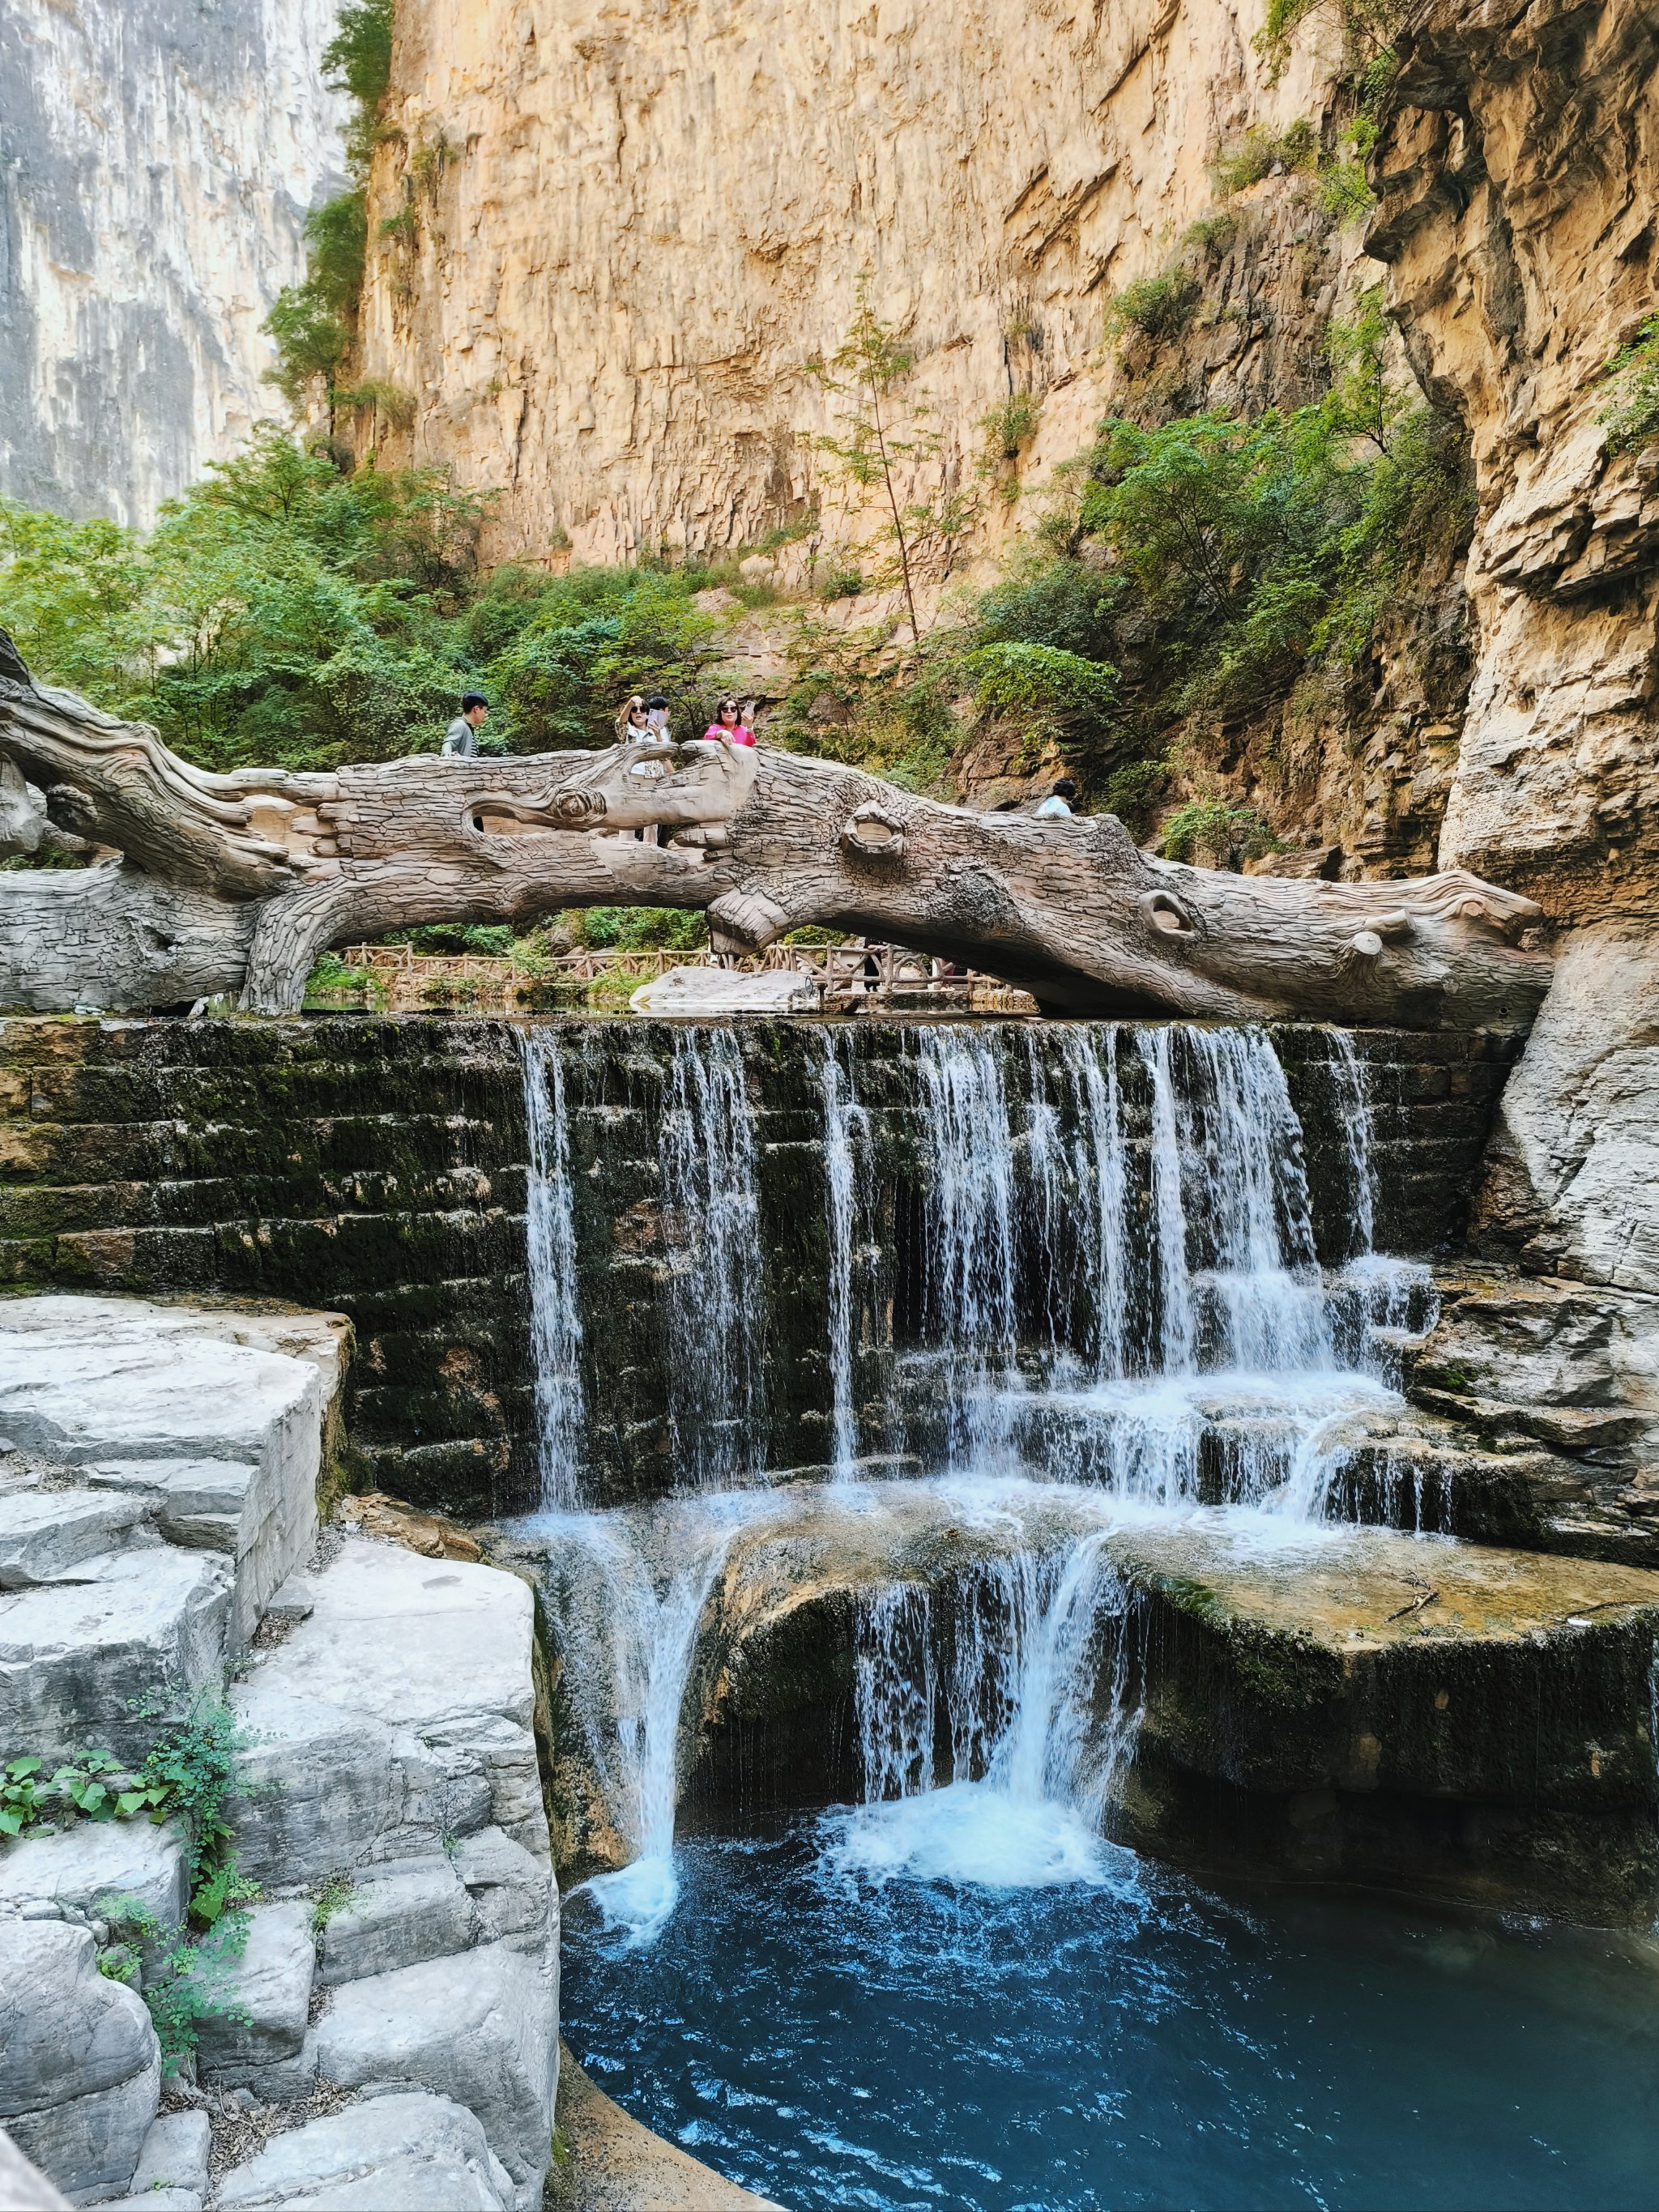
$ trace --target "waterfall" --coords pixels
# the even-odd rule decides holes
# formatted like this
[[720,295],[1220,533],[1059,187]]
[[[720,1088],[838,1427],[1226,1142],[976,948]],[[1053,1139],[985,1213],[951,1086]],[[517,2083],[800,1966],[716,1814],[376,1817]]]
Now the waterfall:
[[752,1112],[739,1039],[731,1027],[688,1025],[676,1028],[658,1142],[668,1249],[669,1414],[677,1464],[692,1482],[708,1488],[751,1478],[761,1468],[765,1448],[763,1360],[766,1261],[763,1245]]
[[1171,1030],[1162,1027],[1149,1033],[1137,1030],[1134,1042],[1152,1086],[1151,1161],[1152,1204],[1158,1278],[1158,1327],[1154,1364],[1166,1376],[1188,1372],[1195,1362],[1197,1328],[1187,1252],[1187,1226],[1182,1201],[1182,1160],[1175,1091],[1171,1073]]
[[[1139,1716],[1132,1703],[1129,1597],[1105,1553],[1105,1530],[1095,1530],[1052,1554],[1025,1550],[979,1565],[951,1595],[947,1622],[938,1620],[927,1591],[902,1585],[882,1593],[860,1613],[855,1681],[866,1787],[865,1806],[828,1822],[828,1861],[838,1871],[883,1881],[896,1875],[1012,1887],[1108,1879],[1111,1856],[1100,1834],[1115,1784],[1132,1755]],[[951,1634],[951,1662],[939,1671],[932,1647],[942,1626]],[[951,1781],[933,1786],[948,1756]]]
[[587,1514],[561,1520],[556,1532],[592,1572],[574,1577],[568,1554],[543,1587],[559,1627],[566,1693],[605,1790],[608,1813],[633,1856],[620,1870],[594,1876],[585,1886],[611,1923],[623,1929],[630,1944],[649,1943],[671,1916],[678,1893],[673,1852],[681,1715],[703,1610],[732,1544],[748,1519],[765,1504],[763,1492],[686,1504],[660,1517]]
[[580,1456],[584,1408],[580,1363],[582,1331],[579,1301],[567,1107],[560,1034],[552,1028],[519,1031],[529,1149],[526,1247],[535,1376],[536,1434],[542,1510],[567,1510],[580,1503]]
[[1009,1387],[1016,1340],[1014,1148],[1000,1061],[987,1036],[951,1025],[923,1030],[917,1040],[923,1121],[931,1147],[924,1273],[927,1334],[944,1354],[948,1452],[953,1459],[975,1458],[996,1447],[1000,1394]]
[[1180,1105],[1187,1242],[1204,1255],[1200,1283],[1217,1367],[1255,1373],[1316,1370],[1330,1366],[1333,1352],[1315,1249],[1300,1130],[1279,1062],[1268,1039],[1258,1030],[1185,1030],[1180,1033],[1188,1075]]
[[828,1298],[829,1360],[832,1394],[832,1471],[836,1482],[850,1481],[855,1474],[859,1441],[854,1400],[854,1253],[859,1233],[858,1171],[868,1143],[868,1119],[857,1099],[851,1037],[826,1026],[820,1078],[823,1109],[826,1215],[829,1261]]
[[1350,1035],[1343,1030],[1331,1030],[1333,1102],[1348,1160],[1352,1200],[1352,1231],[1349,1258],[1361,1258],[1372,1253],[1375,1231],[1374,1185],[1372,1159],[1374,1128],[1367,1063],[1358,1055]]

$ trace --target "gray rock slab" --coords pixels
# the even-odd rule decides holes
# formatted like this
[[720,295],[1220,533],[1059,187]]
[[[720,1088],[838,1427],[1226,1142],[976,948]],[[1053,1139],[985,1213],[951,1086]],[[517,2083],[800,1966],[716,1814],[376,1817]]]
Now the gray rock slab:
[[550,1867],[496,1827],[491,1826],[458,1839],[451,1856],[453,1870],[470,1894],[475,1909],[479,1941],[521,1938],[520,1948],[536,1948],[556,1932],[558,1905]]
[[442,1855],[357,1875],[349,1899],[331,1913],[319,1941],[318,1978],[331,1984],[391,1972],[465,1949],[474,1938],[474,1912],[470,1895],[446,1856]]
[[0,2207],[6,2212],[69,2212],[69,2202],[34,2164],[25,2157],[3,2128],[0,2128]]
[[[258,1654],[249,1680],[233,1687],[230,1698],[238,1725],[250,1740],[238,1763],[244,1792],[228,1808],[243,1871],[266,1885],[313,1884],[385,1853],[384,1840],[404,1829],[409,1794],[405,1765],[392,1729],[334,1705],[290,1693],[258,1663]],[[425,1838],[428,1849],[441,1848],[442,1832],[433,1826]]]
[[1550,990],[1502,1098],[1476,1224],[1530,1240],[1529,1249],[1562,1274],[1633,1291],[1659,1292],[1659,939],[1652,924],[1627,919],[1594,926],[1567,936],[1558,950]]
[[[541,1857],[547,1853],[547,1834],[532,1724],[533,1599],[519,1577],[484,1566],[426,1559],[396,1546],[352,1537],[326,1570],[307,1577],[313,1610],[278,1647],[256,1655],[235,1702],[250,1729],[258,1729],[266,1712],[321,1711],[384,1732],[401,1779],[388,1790],[404,1828],[367,1853],[342,1848],[327,1859],[279,1807],[257,1796],[236,1810],[239,1827],[252,1832],[287,1821],[301,1861],[286,1880],[309,1880],[370,1856],[413,1856],[433,1849],[432,1832],[458,1834],[492,1823]],[[324,1761],[305,1755],[313,1772]]]
[[242,1955],[222,1977],[213,1977],[212,1988],[223,1993],[227,2008],[198,2022],[198,2061],[204,2073],[216,2079],[232,2070],[265,2067],[297,2056],[304,2041],[315,1957],[309,1904],[295,1901],[257,1905],[249,1912],[247,1936]]
[[265,2207],[293,2207],[302,2212],[499,2212],[515,2201],[511,2181],[490,2152],[483,2128],[474,2112],[447,2098],[416,2092],[380,2096],[273,2138],[259,2154],[220,2176],[217,2202],[225,2212],[262,2212]]
[[[332,1424],[350,1328],[340,1316],[242,1313],[232,1307],[54,1296],[9,1302],[0,1312],[0,1430],[19,1444],[78,1465],[112,1467],[133,1483],[136,1462],[168,1462],[160,1518],[175,1522],[178,1540],[225,1546],[238,1562],[232,1644],[245,1644],[264,1600],[308,1556],[316,1535],[316,1490],[327,1428]],[[192,1462],[243,1464],[255,1470],[250,1481],[181,1478],[175,1497],[172,1483]]]
[[88,1579],[75,1585],[0,1594],[0,1744],[54,1759],[89,1747],[107,1750],[118,1758],[139,1757],[157,1732],[160,1714],[187,1704],[201,1688],[221,1682],[230,1577],[227,1564],[212,1555],[159,1546],[103,1556],[83,1565]]
[[166,1930],[181,1923],[187,1898],[187,1878],[182,1839],[176,1826],[158,1826],[143,1819],[136,1821],[81,1822],[47,1836],[15,1841],[0,1854],[0,1907],[44,1900],[73,1906],[90,1916],[102,1899],[112,1897],[133,1899]]
[[160,2054],[149,2015],[136,1991],[99,1974],[92,1935],[60,1920],[0,1920],[0,2117],[22,2151],[71,2199],[112,2195],[127,2187],[160,2098]]
[[86,1563],[118,1548],[145,1510],[143,1500],[85,1491],[36,1488],[0,1494],[0,1590],[21,1589],[73,1578]]
[[490,2147],[511,2175],[519,2212],[537,2207],[549,2159],[557,2075],[556,1982],[549,1969],[505,1944],[495,1944],[393,1972],[339,1985],[315,2031],[319,2077],[349,2087],[402,2080],[467,2106],[481,2122]]
[[101,2200],[106,2212],[202,2212],[205,2200],[204,2192],[170,2187],[157,2187],[114,2199]]
[[146,2136],[129,2188],[135,2197],[146,2191],[185,2191],[204,2197],[207,2191],[212,2126],[205,2110],[195,2109],[159,2113]]

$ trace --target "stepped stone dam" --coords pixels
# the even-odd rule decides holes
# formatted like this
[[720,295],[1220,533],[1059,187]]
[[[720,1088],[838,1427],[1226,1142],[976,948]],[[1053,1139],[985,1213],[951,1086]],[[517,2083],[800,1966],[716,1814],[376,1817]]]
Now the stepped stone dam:
[[[1659,1907],[1659,1481],[1649,1300],[1535,1267],[1491,1228],[1493,1131],[1521,1043],[1490,1032],[1065,1019],[88,1018],[27,1016],[0,1024],[0,1717],[18,1834],[0,1848],[4,2124],[70,2200],[188,2206],[417,2202],[532,2208],[558,2180],[561,1883],[575,1990],[565,2030],[670,2132],[626,1978],[667,1972],[708,1867],[784,1884],[796,1850],[867,1933],[900,1895],[1028,1917],[1049,1896],[1169,1933],[1230,1882],[1401,1895],[1439,1912],[1527,1911],[1630,1940]],[[729,2180],[641,2136],[647,2187],[737,2207],[775,2171],[741,2129],[711,2139]],[[565,2091],[607,2142],[632,2124],[573,2063]],[[216,1772],[210,1826],[171,1776]],[[812,1960],[816,1907],[792,1907]],[[718,2060],[745,2081],[741,2033]]]

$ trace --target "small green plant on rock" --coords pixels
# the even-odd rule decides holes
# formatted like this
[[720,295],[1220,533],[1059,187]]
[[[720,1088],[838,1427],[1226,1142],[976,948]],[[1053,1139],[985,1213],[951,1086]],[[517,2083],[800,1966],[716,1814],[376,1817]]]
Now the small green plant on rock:
[[[250,2016],[228,1988],[231,1971],[245,1954],[249,1923],[245,1911],[223,1912],[204,1936],[194,1939],[163,1928],[146,1906],[129,1896],[107,1896],[98,1900],[97,1911],[110,1929],[112,1943],[100,1954],[100,1970],[110,1978],[138,1988],[156,2032],[165,2075],[171,2078],[198,2046],[198,2022],[208,2018],[227,2018],[248,2025]],[[144,1947],[151,1948],[154,1962],[146,1969],[141,1963]],[[252,1885],[243,1885],[245,1894],[258,1895]]]
[[1659,438],[1659,313],[1644,320],[1635,339],[1619,351],[1607,368],[1606,376],[1620,386],[1619,398],[1598,418],[1607,426],[1608,450],[1615,453],[1636,451]]
[[1162,845],[1164,858],[1179,861],[1189,861],[1197,854],[1216,866],[1234,866],[1244,858],[1258,858],[1279,848],[1269,827],[1254,809],[1219,799],[1196,799],[1178,808],[1165,825]]
[[311,1919],[313,1932],[319,1936],[325,1931],[332,1917],[347,1905],[354,1893],[355,1885],[350,1876],[345,1874],[336,1874],[325,1880],[313,1893]]
[[1114,296],[1106,311],[1108,335],[1121,338],[1136,332],[1157,347],[1181,335],[1194,318],[1203,293],[1196,279],[1183,270],[1176,269],[1132,281]]

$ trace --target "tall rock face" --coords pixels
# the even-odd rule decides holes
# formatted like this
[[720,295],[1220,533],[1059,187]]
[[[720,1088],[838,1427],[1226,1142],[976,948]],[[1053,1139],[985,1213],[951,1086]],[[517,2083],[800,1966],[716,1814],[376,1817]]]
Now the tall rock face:
[[[1120,376],[1102,329],[1104,301],[1125,280],[1164,266],[1182,228],[1214,203],[1206,162],[1257,118],[1281,126],[1326,105],[1330,60],[1314,49],[1274,83],[1224,0],[971,0],[948,9],[917,0],[400,0],[389,141],[376,165],[362,368],[416,396],[414,449],[498,490],[497,550],[538,551],[568,536],[580,558],[614,561],[653,548],[750,544],[799,514],[817,486],[811,441],[837,414],[808,365],[835,352],[855,312],[858,283],[915,355],[937,449],[909,471],[919,495],[973,483],[987,410],[1021,389],[1040,403],[1034,465],[1077,451]],[[1271,396],[1269,367],[1294,351],[1300,294],[1333,295],[1342,255],[1325,244],[1329,222],[1300,206],[1273,240],[1279,313],[1233,318],[1231,347],[1210,389],[1217,405]]]
[[1519,9],[1480,0],[1431,0],[1398,45],[1401,58],[1374,167],[1383,196],[1366,243],[1389,264],[1389,298],[1423,382],[1469,425],[1481,507],[1467,579],[1476,637],[1475,667],[1440,857],[1534,893],[1558,915],[1589,918],[1650,908],[1659,883],[1659,447],[1609,453],[1606,364],[1659,302],[1659,18],[1642,0],[1535,0]]
[[[988,410],[1018,391],[1037,411],[1018,466],[1027,489],[1084,446],[1101,414],[1299,404],[1323,378],[1322,333],[1364,287],[1379,283],[1423,390],[1468,431],[1480,503],[1472,557],[1446,574],[1430,629],[1382,640],[1369,682],[1311,728],[1257,732],[1262,757],[1307,754],[1291,832],[1342,847],[1344,872],[1398,872],[1454,860],[1530,891],[1561,920],[1633,910],[1652,894],[1659,844],[1655,708],[1659,452],[1609,457],[1605,365],[1656,302],[1656,18],[1642,0],[1428,1],[1403,34],[1371,172],[1382,200],[1368,227],[1334,218],[1304,175],[1273,173],[1230,201],[1223,232],[1211,164],[1254,125],[1274,134],[1306,118],[1335,151],[1347,68],[1335,8],[1313,8],[1277,70],[1255,48],[1261,9],[1191,0],[969,0],[951,9],[907,0],[400,0],[389,137],[376,161],[361,368],[415,396],[413,430],[380,442],[495,491],[492,551],[614,561],[655,548],[750,545],[824,499],[826,544],[837,535],[836,495],[813,445],[837,414],[811,368],[848,330],[859,284],[915,354],[933,438],[908,465],[911,497],[975,489]],[[1168,270],[1178,253],[1205,293],[1191,329],[1151,360],[1105,341],[1103,307],[1128,282]],[[1033,518],[1035,501],[982,504],[981,550]],[[1224,773],[1251,795],[1250,739]]]
[[335,0],[8,0],[0,27],[0,490],[27,503],[140,524],[276,407],[261,376],[275,356],[258,328],[279,289],[302,274],[304,215],[340,183],[342,103],[321,86],[318,61],[334,27]]

